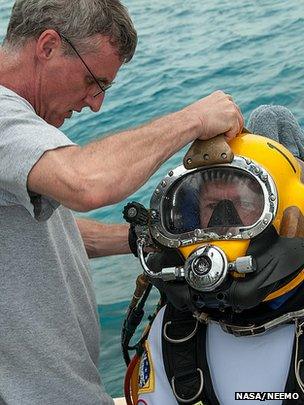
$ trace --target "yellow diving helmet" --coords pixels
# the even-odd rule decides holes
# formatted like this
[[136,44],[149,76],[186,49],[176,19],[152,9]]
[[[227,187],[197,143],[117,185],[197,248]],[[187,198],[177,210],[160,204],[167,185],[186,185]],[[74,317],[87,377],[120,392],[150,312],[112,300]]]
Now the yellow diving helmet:
[[147,240],[147,231],[144,232],[138,242],[138,253],[145,272],[151,278],[159,278],[164,281],[185,280],[193,290],[197,292],[202,305],[213,307],[231,307],[237,310],[252,308],[261,302],[272,300],[285,294],[300,284],[304,278],[304,186],[303,182],[304,174],[302,163],[298,160],[282,145],[268,138],[243,132],[227,145],[222,136],[206,141],[196,141],[185,156],[183,165],[169,172],[157,187],[152,196],[149,213],[148,228],[152,240],[163,247],[178,250],[182,256],[184,262],[182,266],[166,268],[159,272],[152,271],[144,258],[143,250]]

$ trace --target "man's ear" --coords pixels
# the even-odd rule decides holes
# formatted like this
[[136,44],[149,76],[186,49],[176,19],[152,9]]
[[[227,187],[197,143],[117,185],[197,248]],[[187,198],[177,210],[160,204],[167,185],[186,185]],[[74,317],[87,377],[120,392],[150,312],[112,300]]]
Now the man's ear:
[[59,34],[54,30],[50,29],[48,29],[43,32],[42,32],[37,41],[36,48],[36,53],[37,57],[41,60],[47,60],[51,58],[60,51],[61,47],[61,38]]

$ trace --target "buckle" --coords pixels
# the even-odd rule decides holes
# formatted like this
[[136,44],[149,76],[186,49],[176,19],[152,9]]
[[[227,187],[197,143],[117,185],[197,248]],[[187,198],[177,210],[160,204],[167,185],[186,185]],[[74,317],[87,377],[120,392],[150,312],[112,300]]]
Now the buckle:
[[167,327],[173,323],[170,321],[166,322],[163,329],[163,335],[165,339],[169,342],[174,344],[183,343],[189,340],[196,334],[198,327],[198,320],[196,320],[194,328],[188,335],[180,339],[174,339],[169,337],[167,333]]
[[246,336],[252,336],[264,333],[266,329],[264,325],[260,326],[251,325],[249,326],[238,326],[226,324],[224,322],[220,321],[219,322],[220,327],[221,326],[222,330],[237,337]]
[[182,398],[177,394],[175,386],[175,376],[172,377],[171,384],[172,389],[175,396],[178,401],[182,403],[189,403],[197,399],[202,392],[204,384],[204,380],[202,371],[199,367],[195,370],[199,373],[200,381],[200,385],[198,391],[193,397],[186,399]]

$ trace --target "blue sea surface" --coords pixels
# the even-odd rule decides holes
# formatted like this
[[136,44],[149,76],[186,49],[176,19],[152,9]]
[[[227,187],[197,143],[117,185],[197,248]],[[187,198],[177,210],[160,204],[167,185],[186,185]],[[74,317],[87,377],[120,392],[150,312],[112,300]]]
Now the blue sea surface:
[[[122,68],[113,87],[107,94],[105,102],[100,112],[95,114],[88,110],[74,116],[64,125],[63,130],[72,140],[82,145],[106,135],[137,126],[152,119],[177,110],[217,89],[222,89],[232,95],[238,103],[247,119],[254,108],[262,104],[281,104],[291,109],[303,126],[304,118],[304,0],[204,0],[194,0],[187,2],[179,0],[125,0],[124,3],[128,8],[139,34],[138,48],[134,59]],[[140,272],[140,267],[136,259],[130,256],[119,256],[92,260],[92,274],[101,316],[102,334],[100,371],[107,390],[114,397],[122,394],[123,378],[125,370],[120,350],[120,329],[124,314],[133,292],[135,279]],[[181,164],[185,149],[168,160],[149,181],[133,195],[119,204],[90,212],[84,216],[111,223],[122,221],[122,210],[127,201],[136,200],[147,206],[153,190],[169,169]],[[0,0],[0,39],[5,35],[13,0]],[[158,297],[155,291],[147,307],[150,312]]]

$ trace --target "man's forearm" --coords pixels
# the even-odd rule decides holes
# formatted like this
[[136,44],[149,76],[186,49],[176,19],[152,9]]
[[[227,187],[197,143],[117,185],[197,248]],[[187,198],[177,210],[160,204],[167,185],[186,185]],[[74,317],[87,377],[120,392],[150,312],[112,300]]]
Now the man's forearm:
[[95,221],[81,218],[77,218],[77,223],[89,258],[105,256],[131,253],[130,250],[128,240],[128,234],[129,224],[105,224]]
[[136,191],[158,168],[162,163],[193,139],[194,124],[185,121],[185,116],[177,113],[159,119],[149,124],[139,128],[121,133],[96,141],[81,148],[75,156],[75,165],[80,173],[80,177],[86,179],[91,190],[95,190],[96,198],[102,206],[116,203]]

